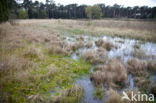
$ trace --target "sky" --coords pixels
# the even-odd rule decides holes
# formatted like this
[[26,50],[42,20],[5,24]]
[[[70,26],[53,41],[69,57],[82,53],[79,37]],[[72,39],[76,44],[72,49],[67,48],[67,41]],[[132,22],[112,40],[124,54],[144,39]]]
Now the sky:
[[[96,4],[103,3],[106,5],[110,5],[111,6],[115,4],[116,3],[120,5],[122,5],[126,7],[129,6],[133,7],[134,6],[146,6],[144,5],[149,6],[151,7],[156,6],[156,0],[54,0],[57,5],[59,3],[64,5],[76,3],[79,5],[84,4],[88,5],[92,5]],[[38,1],[45,3],[45,0],[37,0]],[[36,1],[36,0],[32,0],[35,1]]]

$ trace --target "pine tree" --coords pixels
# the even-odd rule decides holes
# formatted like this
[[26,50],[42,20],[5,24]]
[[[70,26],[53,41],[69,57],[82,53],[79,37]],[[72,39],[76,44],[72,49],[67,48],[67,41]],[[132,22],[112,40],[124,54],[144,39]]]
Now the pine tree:
[[8,0],[0,0],[0,23],[8,20],[9,19],[9,15],[8,4]]

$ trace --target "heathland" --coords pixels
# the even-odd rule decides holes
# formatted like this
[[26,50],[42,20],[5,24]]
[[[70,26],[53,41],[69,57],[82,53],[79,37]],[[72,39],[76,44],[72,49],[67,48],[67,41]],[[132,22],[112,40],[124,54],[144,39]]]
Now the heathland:
[[[87,90],[89,90],[88,93],[94,93],[90,97],[92,98],[88,103],[94,98],[99,99],[95,102],[118,103],[122,103],[121,98],[121,94],[117,92],[117,90],[121,91],[125,90],[128,94],[130,91],[146,93],[146,92],[156,94],[156,79],[155,75],[156,71],[156,21],[152,20],[117,19],[86,20],[47,19],[43,20],[16,20],[0,24],[0,102],[9,103],[57,103],[72,103],[81,102],[86,98]],[[83,86],[83,81],[91,82],[95,91]],[[85,75],[89,76],[87,80],[83,79]],[[105,99],[105,95],[111,95],[109,97]],[[89,85],[88,88],[92,88]],[[128,103],[125,100],[124,103]]]

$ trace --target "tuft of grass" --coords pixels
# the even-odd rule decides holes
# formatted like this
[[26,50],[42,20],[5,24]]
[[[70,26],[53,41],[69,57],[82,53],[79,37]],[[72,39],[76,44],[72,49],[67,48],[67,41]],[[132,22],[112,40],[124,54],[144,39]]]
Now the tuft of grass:
[[54,99],[50,102],[55,103],[76,103],[80,101],[83,95],[83,89],[77,85],[74,84],[74,85],[69,86],[68,88],[60,92],[62,92],[63,93],[56,95],[54,98],[53,96]]
[[153,95],[154,93],[155,98],[156,96],[156,84],[153,84],[151,87],[150,91]]
[[123,64],[119,62],[120,61],[113,59],[115,60],[111,59],[113,60],[107,61],[109,62],[105,65],[98,67],[99,69],[91,74],[91,80],[93,80],[96,85],[100,85],[103,84],[108,86],[109,87],[115,87],[113,88],[121,87],[126,84],[127,77],[127,73],[126,69]]
[[84,53],[82,56],[82,58],[83,58],[87,61],[93,64],[101,63],[105,63],[108,57],[107,55],[107,51],[105,49],[101,48],[99,48],[98,51],[92,50],[88,50],[85,52]]
[[108,100],[107,98],[106,103],[123,103],[121,99],[121,96],[115,91],[111,89],[108,91]]
[[138,58],[141,59],[145,59],[147,56],[145,52],[141,49],[140,48],[138,49],[139,48],[134,48],[133,56]]
[[88,48],[92,47],[93,43],[91,42],[87,42],[85,46]]
[[94,97],[97,98],[102,99],[104,95],[104,91],[102,87],[97,87],[94,93]]
[[104,41],[103,39],[98,39],[100,40],[95,41],[95,43],[98,47],[102,47],[109,51],[113,48],[116,48],[112,43]]
[[129,59],[127,62],[128,65],[127,66],[128,71],[134,75],[137,76],[144,76],[146,73],[146,66],[147,68],[146,64],[147,66],[146,62],[144,62],[136,58],[131,58],[133,59]]
[[147,65],[148,70],[155,73],[156,71],[156,61],[154,60],[150,61],[149,61]]

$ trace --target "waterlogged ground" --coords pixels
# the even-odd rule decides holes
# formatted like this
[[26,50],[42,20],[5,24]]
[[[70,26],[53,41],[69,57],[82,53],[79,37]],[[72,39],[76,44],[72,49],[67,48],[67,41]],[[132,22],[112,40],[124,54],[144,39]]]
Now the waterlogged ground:
[[[70,57],[76,61],[80,59],[84,52],[85,52],[88,50],[95,50],[95,52],[98,48],[95,43],[99,38],[101,38],[105,41],[111,42],[112,43],[116,45],[116,48],[111,49],[108,53],[108,58],[106,62],[113,58],[115,58],[119,60],[120,61],[124,61],[122,62],[126,65],[128,59],[131,59],[135,57],[140,59],[144,61],[148,61],[152,60],[156,61],[156,43],[148,42],[143,42],[138,40],[130,39],[125,39],[118,37],[113,37],[103,36],[99,37],[89,36],[82,36],[80,37],[84,38],[84,43],[86,44],[89,42],[93,43],[91,44],[93,45],[88,48],[89,47],[84,47],[77,50],[75,54],[74,52]],[[103,95],[103,97],[99,99],[100,98],[96,98],[95,92],[96,92],[97,87],[95,87],[94,83],[90,80],[90,76],[88,75],[83,76],[83,77],[76,79],[75,83],[83,87],[84,91],[84,96],[80,103],[104,103],[107,98],[107,95]],[[136,85],[135,84],[133,75],[130,73],[129,72],[128,77],[125,88],[119,89],[118,88],[118,92],[121,93],[122,93],[123,90],[130,89],[137,89]],[[70,43],[74,43],[79,36],[75,36],[73,37],[66,37],[66,39],[65,40]],[[135,45],[139,46],[139,48],[143,54],[139,55],[134,55],[134,53]],[[156,83],[156,75],[154,74],[152,75],[150,75],[150,79],[151,83]],[[95,65],[93,65],[90,70],[90,72],[91,74],[94,70]],[[100,65],[99,63],[98,65]]]
[[[139,22],[138,28],[133,28],[129,31],[129,27],[122,29],[120,26],[116,28],[116,26],[105,28],[105,23],[100,23],[105,21],[93,21],[91,25],[87,25],[88,21],[60,20],[29,20],[27,21],[21,21],[21,23],[11,25],[8,23],[0,25],[0,56],[3,58],[0,58],[0,102],[13,103],[11,102],[24,103],[77,103],[114,103],[116,102],[121,103],[122,91],[134,91],[144,93],[149,93],[156,94],[156,45],[154,35],[156,29],[146,29],[146,31],[142,31],[142,26]],[[151,27],[155,28],[154,23]],[[110,35],[108,36],[102,34],[104,34]],[[136,39],[129,39],[134,38]]]

